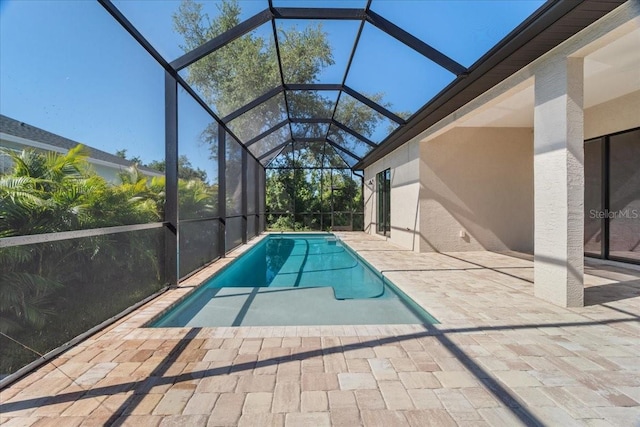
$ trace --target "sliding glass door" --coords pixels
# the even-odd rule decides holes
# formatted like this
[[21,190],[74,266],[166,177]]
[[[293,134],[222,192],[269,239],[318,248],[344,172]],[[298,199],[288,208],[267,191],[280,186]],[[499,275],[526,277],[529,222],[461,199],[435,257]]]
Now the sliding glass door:
[[618,260],[627,262],[640,263],[640,129],[627,131],[590,140],[585,142],[585,255],[606,259]]

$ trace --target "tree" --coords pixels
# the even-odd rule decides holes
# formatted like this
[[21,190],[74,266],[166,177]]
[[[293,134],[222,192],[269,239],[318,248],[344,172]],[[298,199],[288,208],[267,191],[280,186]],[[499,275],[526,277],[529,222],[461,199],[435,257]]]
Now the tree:
[[142,166],[144,165],[140,156],[133,156],[128,158],[126,155],[127,149],[120,149],[122,150],[117,150],[115,153],[116,156],[129,161],[134,164]]
[[[276,47],[269,33],[256,30],[241,37],[190,65],[185,79],[222,118],[281,84]],[[279,51],[285,83],[316,83],[323,69],[334,64],[332,48],[322,24],[310,24],[304,27],[292,25],[278,28]],[[182,50],[188,52],[239,24],[241,9],[237,0],[223,0],[218,6],[218,16],[211,17],[203,11],[203,5],[193,0],[183,0],[173,17],[175,30],[183,37]],[[309,190],[312,178],[319,184],[322,174],[304,173],[292,173],[286,169],[271,172],[267,192],[267,203],[273,210],[285,209],[284,204],[295,200],[295,211],[300,212],[323,207],[315,202],[321,195],[319,189]],[[231,130],[244,142],[269,129],[286,118],[281,98],[276,96],[228,123]],[[345,96],[339,104],[335,115],[346,125],[365,136],[371,136],[384,117],[353,98]],[[291,116],[300,118],[330,116],[333,110],[333,102],[318,91],[287,91],[288,110]],[[325,151],[324,144],[309,144],[303,151],[306,160],[323,166]],[[358,142],[342,132],[333,135],[334,142],[356,152]],[[214,154],[218,135],[216,125],[212,125],[202,131],[202,140],[211,145]],[[260,145],[262,153],[283,142],[276,139]],[[367,94],[367,97],[382,104],[382,93]],[[297,127],[304,133],[311,132],[312,125],[304,124]],[[284,167],[299,167],[305,165],[282,162]],[[344,192],[340,197],[356,197],[352,192]],[[277,189],[292,191],[289,197]],[[240,160],[227,158],[227,164]]]
[[[195,179],[207,183],[207,172],[199,168],[194,168],[185,154],[178,157],[178,178],[186,180],[191,180]],[[149,163],[146,167],[162,172],[166,172],[166,163],[163,159],[162,161],[154,160]]]

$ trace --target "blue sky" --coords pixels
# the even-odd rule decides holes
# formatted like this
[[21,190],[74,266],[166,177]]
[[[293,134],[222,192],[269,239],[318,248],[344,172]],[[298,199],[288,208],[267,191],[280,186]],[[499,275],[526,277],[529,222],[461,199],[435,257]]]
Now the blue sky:
[[[28,1],[0,0],[0,113],[112,153],[126,147],[128,155],[139,156],[146,162],[164,157],[164,72],[155,62],[108,14],[97,2],[85,0],[34,0]],[[372,9],[466,66],[470,66],[477,58],[541,5],[543,1],[427,1],[373,0]],[[346,84],[364,93],[382,92],[394,111],[415,111],[455,77],[367,23]],[[173,31],[171,16],[181,2],[174,0],[119,0],[114,3],[166,59],[172,60],[182,54],[180,36]],[[181,101],[180,153],[188,155],[194,165],[213,172],[197,136],[208,123],[207,115],[193,102]],[[358,23],[325,21],[323,25],[333,49],[336,65],[327,69],[320,77],[320,82],[341,83]],[[361,7],[365,1],[330,1],[274,0],[274,6],[314,6]],[[241,1],[244,19],[262,10],[267,6],[266,0]],[[217,15],[216,2],[206,1],[204,10],[211,16]],[[278,26],[304,26],[305,22],[279,22]]]

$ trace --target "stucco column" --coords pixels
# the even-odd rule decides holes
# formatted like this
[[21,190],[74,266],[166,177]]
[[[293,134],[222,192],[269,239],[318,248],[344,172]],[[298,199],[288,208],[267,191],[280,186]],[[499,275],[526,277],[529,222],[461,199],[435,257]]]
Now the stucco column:
[[575,307],[584,305],[584,257],[583,253],[584,217],[584,153],[583,130],[583,58],[557,58],[535,74],[534,145],[534,190],[535,194],[534,245],[534,294],[538,297],[564,307]]

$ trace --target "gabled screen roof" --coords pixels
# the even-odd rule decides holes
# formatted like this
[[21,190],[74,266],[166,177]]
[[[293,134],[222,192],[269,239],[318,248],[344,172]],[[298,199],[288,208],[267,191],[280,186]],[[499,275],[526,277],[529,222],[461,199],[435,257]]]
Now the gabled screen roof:
[[396,1],[374,0],[335,1],[292,0],[208,1],[161,1],[126,0],[112,2],[164,58],[239,141],[265,166],[287,164],[287,158],[303,160],[310,167],[353,167],[397,129],[403,127],[413,115],[451,83],[464,77],[477,60],[544,3],[540,0],[509,2],[481,1]]

